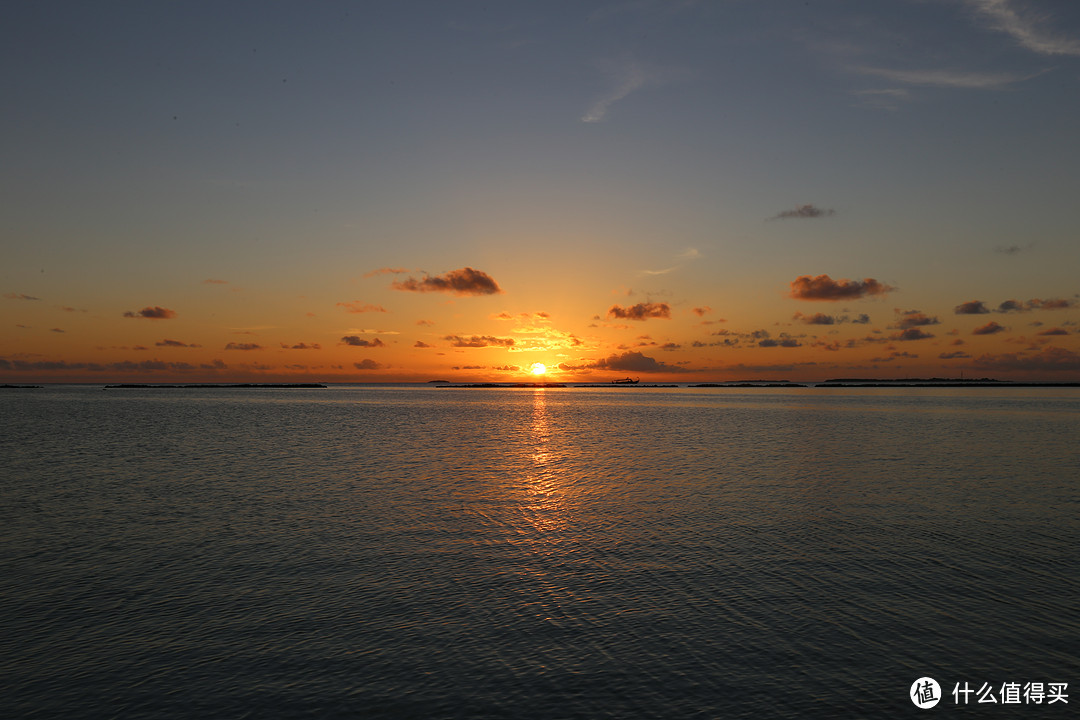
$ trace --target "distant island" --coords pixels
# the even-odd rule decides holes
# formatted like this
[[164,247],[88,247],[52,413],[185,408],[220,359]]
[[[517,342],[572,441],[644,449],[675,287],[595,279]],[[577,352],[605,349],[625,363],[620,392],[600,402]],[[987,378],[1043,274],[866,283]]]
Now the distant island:
[[581,388],[655,388],[677,388],[682,386],[675,384],[650,384],[644,385],[640,384],[618,383],[610,383],[606,384],[584,384],[575,386]]
[[788,381],[779,381],[775,382],[767,381],[742,381],[744,382],[721,383],[707,383],[690,385],[689,387],[696,388],[775,388],[790,387],[794,388],[809,387],[804,384],[795,383]]
[[846,384],[855,383],[879,383],[884,384],[907,383],[924,383],[928,384],[955,383],[969,384],[974,383],[998,383],[1007,382],[988,377],[978,378],[936,378],[838,378],[825,380],[822,384],[842,383]]

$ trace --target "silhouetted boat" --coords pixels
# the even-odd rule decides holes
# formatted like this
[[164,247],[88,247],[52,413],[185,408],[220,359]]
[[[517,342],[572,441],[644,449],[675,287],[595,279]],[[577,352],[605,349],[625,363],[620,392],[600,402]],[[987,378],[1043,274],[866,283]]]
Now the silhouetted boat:
[[632,379],[628,377],[627,378],[614,380],[611,381],[612,384],[621,385],[628,385],[637,384],[640,379],[638,378]]

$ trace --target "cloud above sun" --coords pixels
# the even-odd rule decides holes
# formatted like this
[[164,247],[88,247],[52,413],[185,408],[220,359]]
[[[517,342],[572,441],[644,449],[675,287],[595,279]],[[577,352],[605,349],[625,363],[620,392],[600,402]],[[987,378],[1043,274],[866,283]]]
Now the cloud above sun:
[[619,354],[614,354],[590,364],[587,367],[592,369],[650,373],[656,372],[679,373],[688,372],[683,368],[660,361],[636,351],[630,351]]
[[613,305],[607,312],[609,318],[642,321],[652,318],[660,318],[671,319],[671,307],[666,303],[645,302],[628,307]]
[[443,338],[450,342],[453,347],[466,348],[501,347],[513,347],[516,342],[513,338],[501,338],[493,336],[476,336],[464,337],[456,335],[450,335]]
[[409,277],[403,280],[393,282],[392,287],[397,290],[412,292],[441,292],[464,296],[473,296],[499,294],[504,293],[495,280],[485,272],[469,267],[450,271],[442,275],[432,275],[424,274],[422,278]]

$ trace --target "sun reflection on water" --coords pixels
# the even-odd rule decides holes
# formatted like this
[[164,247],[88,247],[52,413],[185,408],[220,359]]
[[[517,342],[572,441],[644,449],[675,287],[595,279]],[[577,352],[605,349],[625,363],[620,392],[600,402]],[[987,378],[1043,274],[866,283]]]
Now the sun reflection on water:
[[552,446],[552,429],[546,389],[536,389],[533,394],[533,406],[528,435],[530,466],[526,470],[523,486],[526,495],[523,510],[530,524],[537,532],[546,534],[564,528],[568,522],[565,481],[558,464],[557,452]]

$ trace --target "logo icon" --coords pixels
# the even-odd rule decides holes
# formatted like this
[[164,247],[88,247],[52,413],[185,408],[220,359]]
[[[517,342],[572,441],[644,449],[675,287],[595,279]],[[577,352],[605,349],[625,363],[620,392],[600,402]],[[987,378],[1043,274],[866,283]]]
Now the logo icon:
[[937,705],[941,698],[941,690],[937,681],[929,677],[921,677],[911,685],[909,696],[914,704],[921,709],[928,709]]

